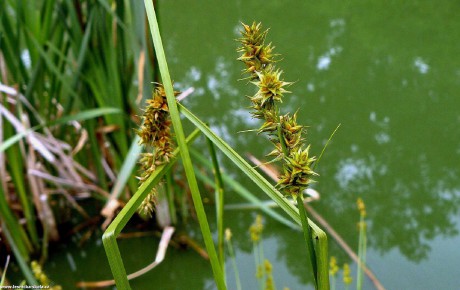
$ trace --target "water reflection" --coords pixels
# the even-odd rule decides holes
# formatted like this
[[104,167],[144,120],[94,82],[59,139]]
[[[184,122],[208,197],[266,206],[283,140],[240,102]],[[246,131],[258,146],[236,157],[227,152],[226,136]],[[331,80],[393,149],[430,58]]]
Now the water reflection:
[[[412,4],[395,4],[375,7],[368,5],[358,7],[340,2],[332,3],[272,3],[263,7],[252,1],[241,3],[225,3],[225,13],[213,6],[204,16],[201,5],[180,2],[188,7],[190,16],[173,17],[179,4],[163,0],[164,16],[162,20],[167,43],[178,43],[184,38],[192,45],[185,47],[167,46],[179,61],[173,63],[175,78],[182,87],[193,86],[200,92],[186,100],[186,105],[207,122],[240,153],[252,152],[261,157],[270,150],[270,145],[265,139],[250,133],[237,133],[257,126],[245,109],[249,104],[244,97],[254,92],[237,78],[241,78],[241,65],[234,60],[236,56],[234,40],[238,21],[262,21],[270,29],[270,39],[283,56],[280,66],[285,72],[285,79],[297,81],[289,89],[295,93],[287,97],[283,108],[293,111],[300,107],[299,123],[311,125],[308,135],[314,152],[318,154],[333,129],[341,122],[342,126],[324,156],[318,169],[321,175],[315,187],[322,193],[322,200],[315,206],[353,247],[357,241],[355,200],[359,195],[367,202],[369,219],[369,249],[384,256],[397,250],[400,259],[422,263],[429,258],[435,238],[451,237],[460,242],[456,223],[460,203],[459,140],[459,60],[454,57],[459,39],[448,27],[458,26],[460,21],[449,16],[449,4],[423,4],[411,14],[400,14]],[[306,282],[304,269],[296,263],[295,242],[291,235],[279,229],[268,236],[277,240],[278,267],[285,267],[298,279]],[[232,223],[235,232],[245,232],[253,217],[241,211]],[[237,245],[241,252],[251,252],[247,242],[242,241]],[[379,269],[390,272],[397,266],[397,262],[389,266],[384,265]],[[333,254],[341,256],[339,248],[332,241],[331,248]],[[190,25],[200,31],[190,40]],[[422,16],[419,11],[437,11]],[[247,180],[245,185],[258,192]],[[280,4],[287,12],[279,14]]]

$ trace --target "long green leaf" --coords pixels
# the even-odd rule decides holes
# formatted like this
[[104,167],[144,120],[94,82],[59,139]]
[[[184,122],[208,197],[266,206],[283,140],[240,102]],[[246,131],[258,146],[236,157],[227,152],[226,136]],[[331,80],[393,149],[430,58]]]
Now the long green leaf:
[[177,107],[171,80],[168,68],[161,38],[158,24],[153,4],[151,0],[144,0],[145,5],[153,41],[161,76],[165,90],[172,122],[177,141],[179,146],[186,175],[192,196],[199,223],[207,251],[209,255],[212,268],[217,287],[220,290],[226,289],[223,273],[219,262],[204,208],[201,198],[193,167],[185,140],[185,136],[180,118],[179,112]]

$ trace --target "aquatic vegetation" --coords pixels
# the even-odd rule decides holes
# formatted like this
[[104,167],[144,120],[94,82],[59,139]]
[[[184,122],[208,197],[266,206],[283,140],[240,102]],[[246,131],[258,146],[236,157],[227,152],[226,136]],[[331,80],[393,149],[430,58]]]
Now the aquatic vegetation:
[[313,272],[313,278],[316,289],[329,289],[329,280],[325,269],[318,270],[313,240],[307,214],[304,205],[303,191],[314,181],[311,177],[319,175],[312,170],[316,157],[310,155],[310,145],[306,144],[304,135],[306,131],[305,127],[297,123],[297,113],[281,115],[279,105],[283,100],[284,94],[290,93],[284,88],[291,84],[281,79],[282,71],[276,68],[271,44],[265,44],[268,30],[262,30],[262,25],[254,23],[250,26],[242,22],[241,36],[238,40],[242,45],[236,50],[242,54],[238,59],[247,66],[243,73],[249,74],[249,79],[258,89],[254,96],[250,97],[252,112],[253,117],[264,121],[263,125],[257,130],[259,133],[266,132],[275,148],[268,156],[274,156],[273,161],[283,161],[283,172],[280,176],[277,186],[284,194],[290,196],[296,201],[301,218],[306,246]]

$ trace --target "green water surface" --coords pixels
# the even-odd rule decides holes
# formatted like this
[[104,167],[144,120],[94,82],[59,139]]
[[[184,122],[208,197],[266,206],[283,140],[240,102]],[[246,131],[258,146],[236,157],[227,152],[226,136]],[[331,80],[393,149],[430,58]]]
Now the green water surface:
[[[250,152],[261,158],[272,149],[265,138],[254,133],[236,133],[260,126],[258,121],[252,120],[248,111],[249,102],[245,95],[254,94],[254,87],[240,81],[243,65],[235,60],[239,22],[261,21],[270,30],[268,39],[282,56],[278,66],[284,70],[285,80],[294,82],[283,103],[284,112],[299,110],[299,123],[309,125],[307,139],[312,145],[312,151],[318,155],[329,136],[340,122],[341,126],[318,167],[319,182],[313,187],[321,193],[321,200],[312,205],[356,251],[358,241],[356,200],[359,196],[366,202],[368,217],[368,264],[386,289],[460,289],[460,238],[459,234],[460,176],[460,5],[458,1],[221,1],[163,1],[158,1],[162,33],[172,76],[178,89],[195,88],[195,92],[183,103],[209,124],[217,133],[242,154]],[[300,233],[288,229],[267,217],[263,243],[266,257],[273,263],[275,281],[279,290],[286,285],[292,289],[312,289]],[[132,282],[133,289],[215,289],[209,265],[195,253],[173,250],[168,252],[165,263],[143,277]],[[256,215],[251,211],[225,211],[227,226],[233,229],[239,271],[244,289],[257,289],[253,253],[247,230]],[[63,260],[50,266],[50,271],[55,271],[72,258],[77,265],[74,270],[66,266],[66,274],[78,280],[106,279],[110,276],[101,245],[94,245],[91,254],[70,250],[57,258]],[[144,238],[129,242],[122,241],[122,250],[130,273],[153,260],[158,239]],[[241,175],[223,158],[227,172],[258,195],[264,197],[251,182]],[[340,264],[351,263],[354,276],[356,266],[334,241],[330,239],[330,253],[337,257]],[[229,289],[235,289],[233,272],[227,263]],[[226,198],[227,203],[243,202],[229,191]],[[87,272],[90,264],[101,265],[98,270]],[[365,278],[364,289],[373,289],[372,283]],[[340,274],[337,289],[344,289]]]

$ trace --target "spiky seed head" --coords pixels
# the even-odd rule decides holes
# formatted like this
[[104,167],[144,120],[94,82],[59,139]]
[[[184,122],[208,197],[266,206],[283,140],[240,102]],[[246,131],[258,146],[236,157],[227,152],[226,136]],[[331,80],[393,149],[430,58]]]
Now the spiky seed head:
[[277,185],[281,189],[283,189],[285,193],[291,195],[295,197],[303,191],[307,186],[315,181],[310,177],[319,175],[311,169],[311,165],[317,159],[314,157],[310,157],[309,154],[310,144],[306,149],[302,150],[301,148],[294,152],[289,157],[285,158],[285,164],[283,167],[283,172]]
[[150,218],[151,218],[155,208],[157,192],[155,188],[151,190],[151,191],[144,199],[138,209],[138,213],[140,217],[146,220]]
[[303,141],[302,135],[304,128],[303,126],[297,124],[297,112],[293,115],[287,114],[280,117],[281,134],[285,144],[289,152],[295,152],[302,145]]
[[243,54],[237,59],[244,62],[247,68],[243,72],[251,74],[250,79],[257,79],[255,72],[263,70],[268,65],[275,62],[275,55],[273,52],[274,48],[271,44],[265,45],[265,40],[268,30],[262,30],[261,23],[256,24],[255,22],[250,26],[242,23],[243,28],[240,32],[242,37],[236,40],[243,45],[236,50]]
[[290,93],[283,88],[291,84],[288,82],[284,82],[280,77],[283,71],[273,68],[275,67],[271,66],[262,72],[255,71],[260,80],[253,82],[259,89],[254,98],[258,100],[263,107],[266,102],[271,103],[278,102],[282,102],[282,98],[284,93]]

